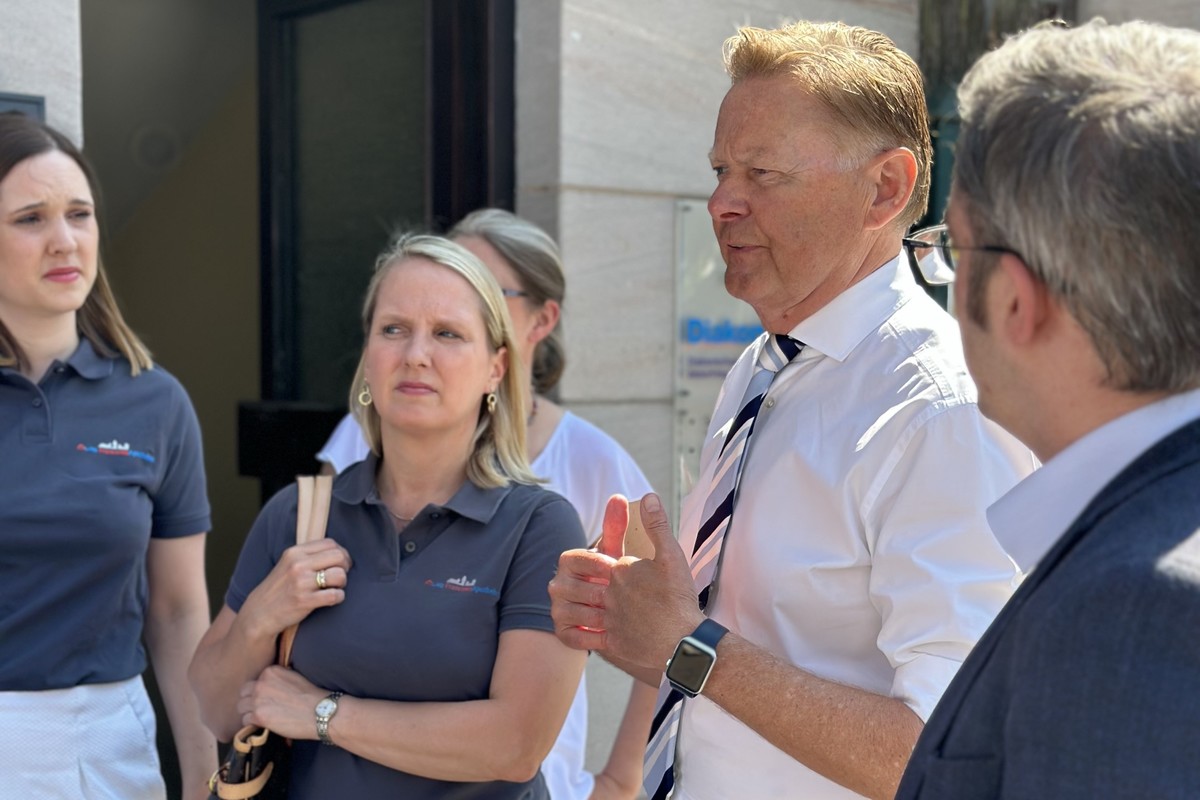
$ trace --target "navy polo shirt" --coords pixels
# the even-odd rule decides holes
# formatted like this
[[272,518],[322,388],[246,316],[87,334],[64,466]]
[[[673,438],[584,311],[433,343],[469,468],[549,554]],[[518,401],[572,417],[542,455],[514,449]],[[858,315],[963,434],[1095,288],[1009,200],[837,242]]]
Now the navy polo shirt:
[[[547,586],[563,550],[584,546],[585,539],[577,512],[564,498],[540,487],[518,484],[487,490],[466,482],[444,506],[428,505],[402,532],[396,532],[374,486],[378,460],[373,456],[345,470],[335,480],[327,533],[349,551],[353,560],[343,604],[313,611],[299,626],[291,665],[317,686],[359,697],[415,702],[487,699],[500,633],[518,628],[554,632]],[[336,748],[306,740],[293,742],[291,798],[368,797],[441,798],[544,798],[548,794],[541,773],[529,782],[452,783],[402,773]],[[225,601],[235,612],[294,542],[297,496],[295,485],[281,491],[267,503],[246,540]]]
[[146,558],[150,537],[177,537],[205,532],[211,527],[199,428],[190,401],[178,381],[159,367],[131,377],[129,363],[123,358],[103,358],[85,338],[66,363],[56,361],[36,385],[12,368],[0,368],[0,690],[40,690],[125,680],[145,671],[146,658],[141,639],[148,596]]

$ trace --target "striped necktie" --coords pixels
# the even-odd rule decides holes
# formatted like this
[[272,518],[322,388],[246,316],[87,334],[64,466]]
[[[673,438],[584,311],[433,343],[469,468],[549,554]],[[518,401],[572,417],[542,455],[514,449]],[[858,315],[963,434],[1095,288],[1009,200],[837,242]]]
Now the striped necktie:
[[[804,345],[785,335],[777,334],[767,338],[760,352],[756,370],[744,394],[740,411],[729,424],[705,502],[703,523],[700,528],[689,560],[701,610],[706,609],[715,584],[721,549],[730,524],[744,457],[759,409],[776,374],[799,354]],[[653,720],[644,763],[644,786],[649,800],[662,800],[669,797],[674,784],[674,751],[684,696],[663,677],[659,692],[657,709]]]

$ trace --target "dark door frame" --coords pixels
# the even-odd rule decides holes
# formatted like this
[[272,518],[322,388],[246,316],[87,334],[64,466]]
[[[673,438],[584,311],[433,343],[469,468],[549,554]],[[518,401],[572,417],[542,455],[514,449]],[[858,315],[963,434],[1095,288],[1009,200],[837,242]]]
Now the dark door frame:
[[[476,208],[489,205],[513,209],[515,186],[515,0],[425,0],[429,52],[426,118],[432,157],[426,167],[426,226],[442,230]],[[261,395],[264,400],[303,400],[298,396],[297,329],[301,323],[296,312],[294,233],[294,154],[289,125],[296,111],[291,70],[293,51],[291,23],[298,17],[362,1],[358,0],[258,0],[261,274]]]
[[[293,24],[297,19],[364,0],[257,0],[260,176],[260,402],[239,403],[238,440],[239,474],[260,478],[264,501],[299,473],[312,472],[317,465],[313,457],[346,408],[311,402],[300,394],[298,334],[304,322],[298,313],[295,194],[296,190],[295,157],[291,123],[297,112],[292,68],[295,52]],[[425,122],[430,149],[425,171],[425,225],[434,231],[446,228],[476,208],[486,206],[514,208],[515,178],[515,0],[423,0],[427,43]]]

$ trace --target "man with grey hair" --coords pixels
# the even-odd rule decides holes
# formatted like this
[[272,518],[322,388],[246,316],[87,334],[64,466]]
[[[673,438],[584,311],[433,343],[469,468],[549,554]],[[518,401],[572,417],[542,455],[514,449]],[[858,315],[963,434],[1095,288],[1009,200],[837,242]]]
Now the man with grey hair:
[[898,798],[1195,798],[1200,787],[1200,273],[1200,33],[1139,22],[1113,26],[1095,21],[1076,30],[1039,26],[1012,39],[972,67],[959,90],[962,120],[944,250],[957,264],[956,288],[968,365],[979,386],[981,410],[1016,434],[1044,460],[1044,466],[989,510],[992,528],[1024,567],[1035,569],[973,650],[927,723],[900,786]]

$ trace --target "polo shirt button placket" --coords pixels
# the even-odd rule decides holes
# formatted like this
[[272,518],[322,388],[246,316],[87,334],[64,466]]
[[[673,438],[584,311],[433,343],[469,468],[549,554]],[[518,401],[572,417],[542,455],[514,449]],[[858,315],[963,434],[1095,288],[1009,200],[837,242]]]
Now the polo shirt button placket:
[[24,416],[23,429],[23,437],[29,442],[48,442],[50,438],[51,422],[50,406],[40,388],[32,386],[33,397],[30,402],[31,408],[36,410]]

